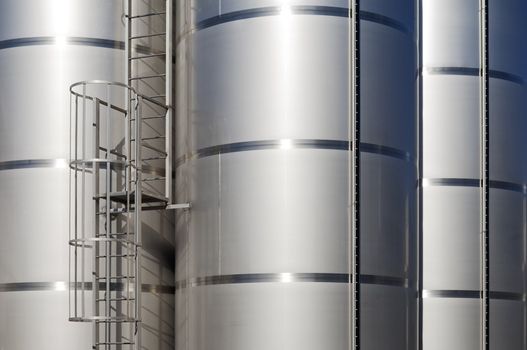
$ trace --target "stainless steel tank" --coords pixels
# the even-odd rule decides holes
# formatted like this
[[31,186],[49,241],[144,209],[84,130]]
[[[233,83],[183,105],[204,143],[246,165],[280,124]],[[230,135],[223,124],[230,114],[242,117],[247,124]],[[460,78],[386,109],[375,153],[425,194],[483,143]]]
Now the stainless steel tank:
[[[0,251],[0,349],[20,350],[32,348],[51,349],[87,349],[92,347],[92,331],[89,325],[68,322],[68,226],[69,210],[68,191],[69,177],[68,160],[70,147],[69,130],[69,86],[77,81],[98,79],[121,82],[125,80],[125,39],[122,2],[98,0],[6,0],[0,2],[0,219],[2,225]],[[173,342],[173,298],[170,294],[173,277],[173,250],[168,233],[172,231],[161,217],[152,217],[144,222],[144,261],[143,332],[144,346],[149,349],[170,349]]]
[[[350,227],[351,175],[350,140],[351,103],[350,22],[348,0],[299,0],[283,1],[214,0],[208,1],[178,1],[176,65],[178,105],[176,166],[177,202],[192,202],[192,211],[179,213],[176,222],[176,350],[241,349],[348,349],[351,343],[351,234]],[[360,337],[361,349],[415,349],[416,345],[416,116],[416,54],[414,1],[361,1],[361,159],[361,328]]]
[[[480,350],[480,337],[483,331],[480,294],[483,262],[480,250],[480,47],[479,0],[459,1],[455,0],[435,1],[423,0],[422,26],[423,30],[423,86],[422,90],[423,150],[423,349]],[[490,105],[490,349],[526,349],[525,293],[526,225],[526,139],[524,134],[527,126],[525,88],[527,43],[523,34],[527,5],[524,1],[514,0],[507,1],[491,0],[489,4],[489,27],[490,92],[488,98]]]

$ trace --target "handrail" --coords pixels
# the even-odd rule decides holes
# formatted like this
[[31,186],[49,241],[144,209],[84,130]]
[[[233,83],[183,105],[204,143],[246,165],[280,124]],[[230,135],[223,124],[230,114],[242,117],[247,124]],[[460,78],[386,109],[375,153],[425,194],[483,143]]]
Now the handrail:
[[[98,80],[88,80],[84,81],[80,81],[70,85],[70,93],[78,97],[85,98],[92,100],[97,97],[83,94],[75,91],[74,89],[79,86],[96,85],[108,85],[120,87],[130,90],[134,94],[142,99],[147,101],[167,110],[170,108],[161,102],[160,102],[145,95],[137,93],[137,92],[133,87],[123,83],[114,81]],[[99,99],[104,105],[108,105],[106,101]],[[121,108],[111,104],[110,108]],[[123,111],[122,109],[119,111]]]

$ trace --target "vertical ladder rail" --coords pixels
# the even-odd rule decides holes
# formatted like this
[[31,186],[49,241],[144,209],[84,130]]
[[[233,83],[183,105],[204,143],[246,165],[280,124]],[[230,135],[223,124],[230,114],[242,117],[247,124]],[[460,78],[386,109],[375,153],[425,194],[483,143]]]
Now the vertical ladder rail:
[[[100,268],[97,257],[100,253],[100,244],[97,242],[93,242],[94,248],[92,252],[92,273],[92,296],[93,314],[95,318],[99,316],[99,301],[98,303],[99,287],[98,279],[100,272]],[[100,100],[96,98],[94,112],[95,116],[94,120],[95,124],[95,132],[94,153],[96,158],[99,158],[100,154],[100,129],[101,125],[100,118]],[[95,219],[94,227],[95,231],[95,237],[100,237],[100,221],[98,213],[100,210],[100,198],[95,198],[95,211],[94,215]],[[94,183],[94,193],[100,193],[100,181],[99,177],[100,171],[98,163],[94,163],[93,167],[94,171],[93,177]],[[99,336],[100,330],[95,319],[92,326],[92,337],[94,345]]]
[[490,287],[490,272],[489,219],[490,209],[489,205],[490,197],[490,182],[489,175],[490,171],[489,132],[489,124],[490,120],[489,109],[489,59],[488,4],[488,0],[480,0],[480,16],[479,20],[480,32],[480,131],[480,235],[481,299],[481,350],[489,350],[490,346],[490,299],[489,295]]
[[141,136],[142,123],[141,122],[141,97],[136,95],[136,101],[138,104],[136,108],[135,149],[136,164],[135,193],[135,247],[136,251],[135,256],[135,289],[134,287],[135,303],[136,326],[135,333],[135,342],[137,345],[138,350],[141,350],[142,343],[141,314],[142,309],[141,298],[142,287],[141,280],[141,267],[142,221],[141,213],[142,207],[142,180],[141,155],[142,151]]
[[[82,244],[81,249],[81,297],[82,301],[81,308],[81,314],[83,318],[86,317],[85,302],[84,304],[85,296],[85,265],[84,267],[85,259],[85,241],[86,237],[85,224],[85,214],[86,210],[85,206],[86,200],[85,192],[86,186],[86,166],[82,167],[81,186],[81,240]],[[82,97],[82,106],[83,110],[82,115],[82,136],[81,141],[82,143],[81,147],[82,159],[86,159],[86,115],[87,111],[86,100],[86,86],[83,86]]]
[[[106,119],[107,117],[106,146],[106,189],[106,201],[105,205],[106,211],[106,238],[107,238],[105,250],[106,258],[104,261],[106,270],[105,277],[106,286],[105,299],[105,315],[107,318],[111,317],[111,292],[110,288],[111,282],[110,277],[112,274],[111,257],[112,253],[111,238],[111,200],[110,196],[112,191],[111,184],[111,166],[110,162],[111,158],[111,136],[112,132],[111,123],[111,110],[110,106],[111,100],[110,86],[107,84],[106,91],[106,101],[108,101],[107,112]],[[111,334],[111,322],[105,322],[105,349],[110,350]]]
[[165,90],[167,111],[165,123],[165,143],[166,141],[165,147],[167,155],[165,162],[165,196],[170,204],[173,204],[172,187],[172,166],[173,152],[172,135],[174,107],[173,102],[173,75],[172,62],[173,46],[172,42],[173,34],[173,20],[172,16],[173,12],[173,0],[166,0],[165,10],[166,26],[166,33],[165,38],[166,42],[165,49],[166,54],[165,63],[165,73],[166,77],[165,82],[166,85]]

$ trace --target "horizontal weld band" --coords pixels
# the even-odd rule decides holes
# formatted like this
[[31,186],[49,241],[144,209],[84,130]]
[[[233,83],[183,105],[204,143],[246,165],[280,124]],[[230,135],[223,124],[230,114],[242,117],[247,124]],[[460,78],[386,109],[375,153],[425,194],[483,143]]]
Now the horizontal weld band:
[[[119,41],[107,39],[80,37],[66,37],[64,39],[65,43],[75,45],[89,46],[124,50],[126,44],[122,41]],[[53,45],[57,43],[57,37],[53,36],[45,36],[41,37],[28,37],[4,40],[0,42],[0,49],[40,45]]]
[[[69,160],[61,158],[55,159],[35,159],[17,160],[0,162],[0,171],[7,170],[25,169],[44,168],[68,168]],[[143,166],[143,172],[148,174],[164,176],[165,170],[161,168],[158,168],[150,166]],[[115,165],[114,168],[118,168]]]
[[69,162],[65,159],[31,159],[27,160],[20,160],[0,162],[0,171],[5,170],[21,169],[34,168],[67,168]]
[[[8,283],[0,284],[0,292],[20,292],[43,291],[68,291],[68,284],[69,283],[60,281],[58,282],[30,282]],[[142,286],[142,292],[161,294],[174,294],[175,290],[175,286],[144,284]],[[76,284],[77,289],[92,290],[92,282],[88,282],[84,283],[84,289],[82,283],[79,282],[75,283],[70,283],[69,288],[74,289]],[[125,284],[121,283],[110,283],[110,289],[113,291],[125,291]],[[106,283],[99,283],[99,290],[104,291],[106,288]]]
[[[239,142],[213,146],[200,149],[188,156],[182,156],[176,160],[176,167],[182,165],[186,160],[190,159],[201,158],[223,154],[239,152],[265,150],[273,150],[286,148],[297,149],[312,149],[333,150],[350,151],[353,143],[349,141],[339,140],[309,139],[283,139],[281,140],[267,140]],[[403,160],[408,162],[413,161],[410,153],[402,150],[387,146],[368,143],[361,143],[359,147],[360,151],[366,153],[377,154]]]
[[[351,279],[354,275],[339,273],[255,273],[253,274],[238,274],[210,276],[194,278],[189,281],[185,280],[176,282],[176,290],[185,288],[189,285],[193,287],[212,285],[242,284],[253,283],[298,283],[302,282],[321,283],[351,283]],[[367,275],[360,275],[360,284],[402,287],[407,288],[409,284],[407,279],[389,276]]]
[[[420,180],[423,187],[445,186],[458,187],[480,187],[481,183],[480,179],[460,178],[427,178]],[[521,184],[502,181],[490,180],[490,188],[494,189],[498,189],[522,193],[527,195],[527,185]]]
[[[483,299],[483,293],[478,290],[422,290],[422,299],[435,298],[449,298],[472,299]],[[505,292],[495,291],[491,291],[489,294],[490,299],[499,300],[525,301],[524,295],[520,293]]]
[[[261,17],[277,16],[282,13],[282,7],[278,6],[265,7],[242,10],[226,13],[205,19],[199,22],[196,26],[195,30],[201,30],[225,23],[242,20]],[[342,7],[318,6],[299,5],[290,7],[291,14],[296,15],[313,15],[350,18],[350,9]],[[389,17],[374,13],[365,11],[361,11],[359,16],[361,20],[372,22],[392,28],[407,34],[409,31],[402,23]]]
[[[120,41],[108,39],[83,37],[64,37],[64,44],[96,47],[123,50],[125,49],[125,41]],[[60,37],[50,36],[44,36],[40,37],[28,37],[4,40],[0,42],[0,50],[19,47],[42,45],[55,45]],[[137,52],[146,54],[155,53],[149,47],[142,45],[136,45],[135,48]]]
[[[473,76],[480,76],[481,72],[479,68],[465,67],[425,67],[423,70],[424,73],[431,75],[450,75]],[[490,78],[500,79],[512,82],[517,84],[524,85],[524,79],[520,76],[505,72],[501,71],[494,70],[490,70],[489,73]]]

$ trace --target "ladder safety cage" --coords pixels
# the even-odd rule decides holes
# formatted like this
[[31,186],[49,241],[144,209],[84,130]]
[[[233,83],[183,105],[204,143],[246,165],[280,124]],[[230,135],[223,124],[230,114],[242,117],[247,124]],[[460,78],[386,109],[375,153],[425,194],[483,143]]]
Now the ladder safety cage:
[[89,322],[93,324],[93,349],[139,349],[141,330],[141,210],[157,210],[167,206],[167,198],[143,188],[145,177],[164,173],[164,169],[157,169],[142,162],[144,144],[142,130],[141,111],[147,107],[167,110],[164,104],[139,94],[132,88],[122,83],[102,81],[87,81],[73,84],[70,89],[70,229],[69,240],[70,252],[69,315],[71,321]]

